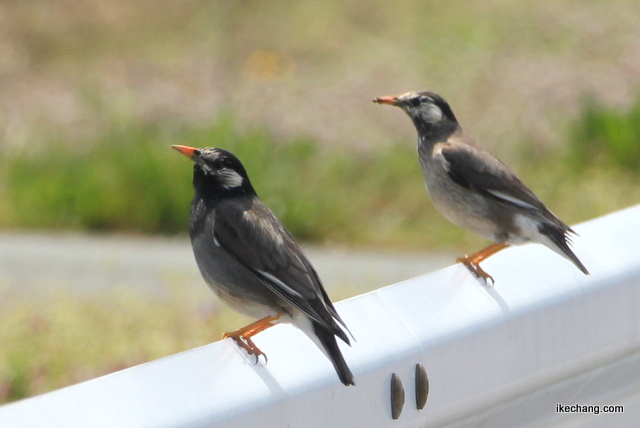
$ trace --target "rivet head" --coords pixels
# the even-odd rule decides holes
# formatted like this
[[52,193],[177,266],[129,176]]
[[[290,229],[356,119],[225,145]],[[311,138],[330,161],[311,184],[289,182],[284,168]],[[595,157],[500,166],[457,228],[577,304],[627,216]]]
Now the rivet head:
[[428,398],[429,390],[429,381],[426,370],[422,364],[416,364],[415,371],[415,378],[416,400],[416,405],[418,410],[422,410],[425,406]]
[[404,388],[399,376],[394,372],[391,377],[390,392],[391,404],[391,408],[392,418],[395,420],[399,418],[404,406],[405,400],[405,393]]

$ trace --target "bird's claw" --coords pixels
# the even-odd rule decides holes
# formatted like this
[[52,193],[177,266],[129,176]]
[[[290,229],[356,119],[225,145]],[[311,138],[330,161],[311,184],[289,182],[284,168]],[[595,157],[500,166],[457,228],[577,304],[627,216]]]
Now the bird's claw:
[[265,353],[260,350],[251,339],[250,337],[246,337],[242,335],[235,335],[231,333],[226,333],[221,337],[224,339],[231,338],[237,345],[243,349],[250,355],[255,355],[255,365],[260,361],[260,357],[264,357],[264,364],[266,365],[268,361],[268,358]]
[[484,281],[484,285],[488,287],[492,287],[496,284],[494,278],[481,268],[478,263],[475,263],[471,260],[466,257],[462,258],[458,258],[456,261],[465,265],[468,269],[475,277]]

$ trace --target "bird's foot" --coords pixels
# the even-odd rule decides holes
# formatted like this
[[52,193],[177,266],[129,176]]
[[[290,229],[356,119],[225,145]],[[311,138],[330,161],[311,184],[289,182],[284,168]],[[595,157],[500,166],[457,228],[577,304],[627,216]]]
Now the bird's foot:
[[495,284],[495,279],[480,267],[479,263],[474,262],[470,257],[466,256],[465,257],[459,258],[456,261],[465,265],[468,269],[475,277],[484,281],[484,285],[488,287],[493,287]]
[[264,357],[265,363],[266,364],[268,360],[266,355],[257,347],[251,339],[252,336],[273,326],[275,322],[283,315],[279,314],[275,316],[268,316],[235,331],[222,334],[222,339],[232,338],[236,343],[236,344],[245,350],[250,355],[255,355],[256,359],[256,364],[258,363],[261,356]]
[[255,364],[259,363],[260,357],[263,357],[266,365],[268,360],[267,356],[257,347],[250,337],[247,337],[242,334],[235,334],[238,332],[231,332],[229,333],[224,333],[222,336],[223,339],[231,338],[237,345],[246,351],[250,355],[254,355],[256,360]]
[[501,242],[495,243],[471,255],[456,259],[458,263],[462,263],[478,278],[483,278],[485,286],[492,287],[496,284],[492,276],[485,272],[479,265],[479,263],[499,251],[507,247],[508,243]]

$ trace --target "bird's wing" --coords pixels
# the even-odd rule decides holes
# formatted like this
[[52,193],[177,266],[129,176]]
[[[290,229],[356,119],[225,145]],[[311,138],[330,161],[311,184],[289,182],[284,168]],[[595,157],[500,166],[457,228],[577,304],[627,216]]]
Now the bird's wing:
[[216,218],[214,235],[220,246],[224,248],[261,280],[261,282],[277,295],[306,314],[311,318],[339,336],[348,343],[348,339],[342,330],[338,328],[333,319],[338,320],[344,327],[344,323],[340,318],[328,297],[315,270],[289,232],[265,204],[257,198],[245,201],[246,205],[221,203],[216,209]]
[[531,190],[504,164],[483,149],[454,140],[441,144],[436,149],[444,161],[443,165],[450,178],[459,185],[469,190],[475,191],[485,197],[495,201],[508,208],[534,218],[539,218],[544,221],[551,221],[544,214],[547,210],[545,206]]

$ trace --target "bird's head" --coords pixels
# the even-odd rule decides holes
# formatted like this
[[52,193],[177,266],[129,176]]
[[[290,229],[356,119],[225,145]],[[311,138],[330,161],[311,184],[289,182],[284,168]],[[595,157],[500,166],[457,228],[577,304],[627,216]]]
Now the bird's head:
[[231,153],[225,150],[217,148],[196,148],[179,145],[170,146],[183,154],[194,162],[194,187],[198,190],[209,192],[254,192],[245,169],[239,159]]
[[385,104],[400,107],[410,116],[416,126],[419,130],[424,128],[431,129],[435,127],[457,127],[458,123],[456,118],[448,103],[440,96],[434,92],[426,91],[420,91],[416,92],[408,92],[398,96],[386,96],[375,98],[373,101],[380,104]]

